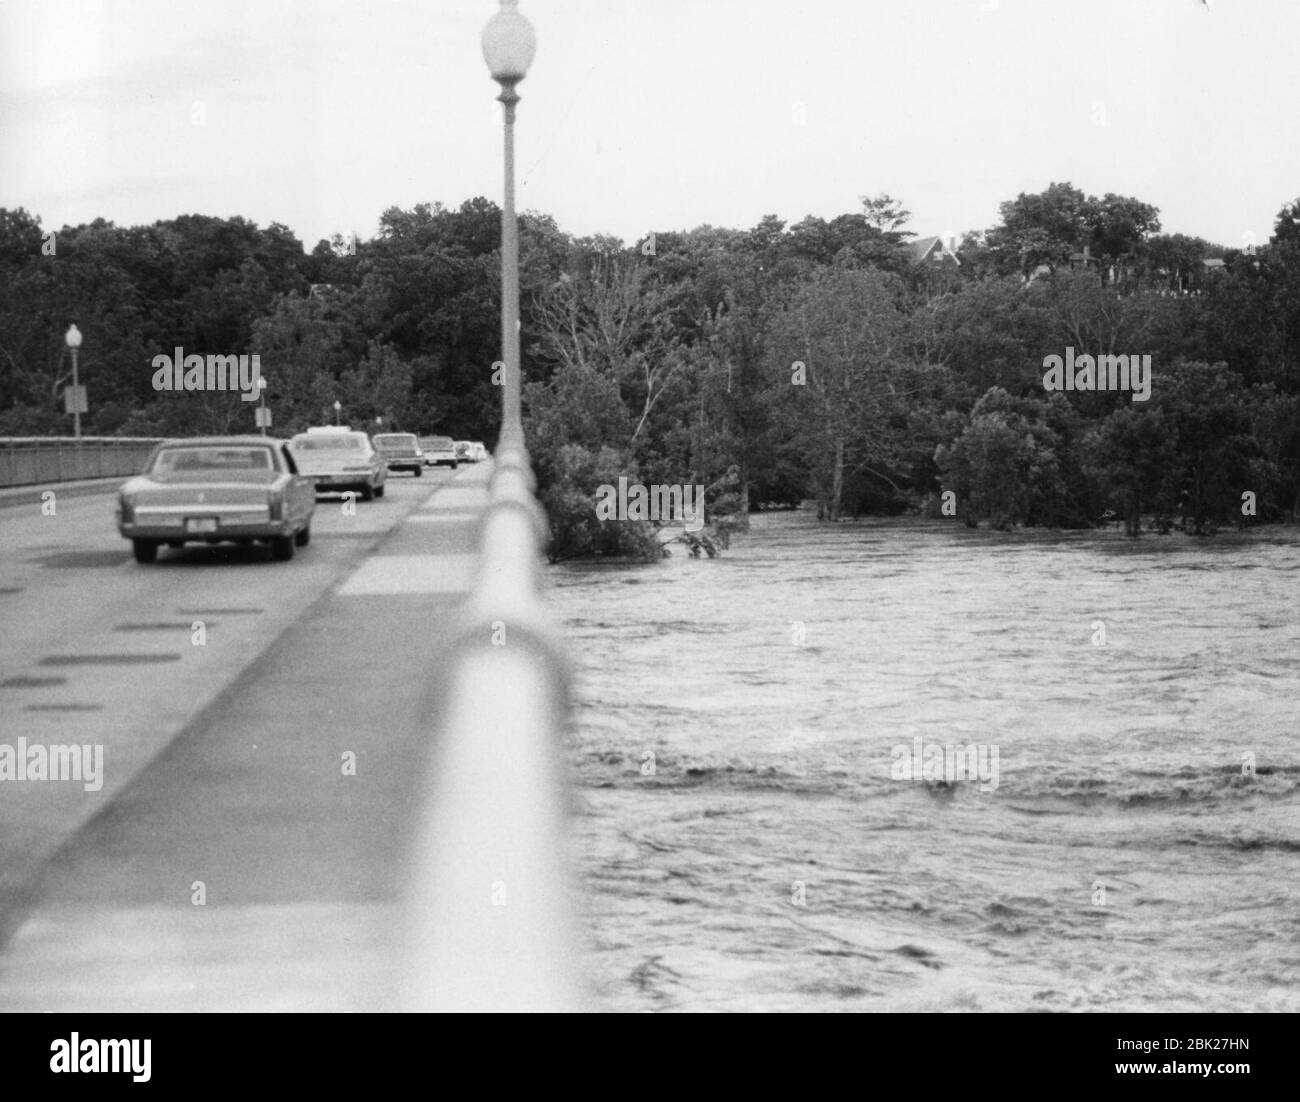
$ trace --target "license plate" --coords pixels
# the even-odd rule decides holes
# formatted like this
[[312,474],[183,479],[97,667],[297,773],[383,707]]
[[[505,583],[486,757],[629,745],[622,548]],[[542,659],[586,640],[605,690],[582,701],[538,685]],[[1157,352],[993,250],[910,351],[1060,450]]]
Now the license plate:
[[189,533],[215,533],[218,529],[218,522],[217,518],[187,518],[186,523],[186,531]]

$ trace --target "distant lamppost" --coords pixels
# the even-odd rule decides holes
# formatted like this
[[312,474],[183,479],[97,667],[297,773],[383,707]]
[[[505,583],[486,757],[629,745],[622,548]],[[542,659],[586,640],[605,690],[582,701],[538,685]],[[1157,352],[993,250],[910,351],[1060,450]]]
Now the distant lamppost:
[[83,340],[82,335],[76,325],[72,323],[65,334],[66,345],[70,351],[72,362],[72,405],[74,420],[74,437],[79,441],[81,434],[80,414],[82,408],[78,374],[78,352]]
[[336,417],[336,426],[341,424],[340,416],[341,410],[341,401],[336,400],[333,405]]
[[500,444],[505,447],[523,448],[518,307],[518,240],[514,189],[514,126],[516,105],[519,100],[515,88],[525,76],[535,54],[536,38],[531,23],[517,11],[518,0],[501,0],[500,11],[490,19],[482,34],[482,51],[491,75],[502,87],[498,100],[504,105],[504,204],[502,214],[502,331],[504,360],[506,368]]
[[262,436],[267,436],[267,414],[265,401],[268,382],[264,376],[259,376],[258,382],[260,399],[260,414],[259,421]]
[[375,428],[376,433],[381,433],[383,429],[383,416],[377,415],[375,419],[376,429]]

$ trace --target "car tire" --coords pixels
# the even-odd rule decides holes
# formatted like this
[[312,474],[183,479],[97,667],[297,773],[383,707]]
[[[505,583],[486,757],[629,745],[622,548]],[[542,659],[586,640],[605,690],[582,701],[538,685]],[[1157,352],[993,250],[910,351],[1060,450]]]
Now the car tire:
[[416,478],[422,477],[423,471],[423,467],[418,467],[414,469],[414,474]]
[[374,488],[373,494],[376,499],[383,498],[386,491],[386,484],[380,484]]
[[374,493],[374,489],[367,483],[360,488],[360,499],[367,502],[372,500]]
[[295,545],[299,547],[304,547],[309,545],[311,537],[310,523],[298,531],[294,538]]
[[146,539],[132,539],[132,545],[133,555],[136,563],[149,564],[156,562],[159,546],[158,541]]
[[454,460],[451,464],[451,468],[454,472],[458,469],[459,461]]
[[294,557],[295,545],[295,539],[291,536],[277,537],[272,538],[270,542],[271,556],[274,561],[289,561]]

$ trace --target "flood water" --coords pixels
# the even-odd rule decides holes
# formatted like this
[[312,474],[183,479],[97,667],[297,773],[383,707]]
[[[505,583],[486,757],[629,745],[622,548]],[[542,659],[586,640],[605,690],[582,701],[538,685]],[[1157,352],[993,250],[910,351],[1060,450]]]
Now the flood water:
[[[680,546],[663,564],[552,566],[550,599],[576,662],[577,709],[572,758],[581,811],[574,821],[575,862],[583,883],[590,970],[602,1005],[615,1010],[1145,1010],[1300,1011],[1300,537],[1294,529],[1128,540],[1118,533],[975,533],[953,522],[884,519],[824,526],[806,513],[760,515],[720,558],[692,560]],[[933,755],[974,745],[982,773],[969,780]]]

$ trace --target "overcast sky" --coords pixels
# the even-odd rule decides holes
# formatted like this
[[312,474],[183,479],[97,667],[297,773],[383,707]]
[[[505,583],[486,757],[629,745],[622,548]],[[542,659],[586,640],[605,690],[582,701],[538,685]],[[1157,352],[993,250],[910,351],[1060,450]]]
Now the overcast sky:
[[[1248,231],[1265,241],[1279,206],[1300,194],[1300,2],[1292,0],[1040,0],[521,0],[538,34],[537,60],[519,92],[519,206],[547,212],[572,234],[611,233],[633,242],[650,230],[752,225],[768,212],[788,220],[858,211],[862,194],[888,192],[909,207],[917,234],[961,232],[994,224],[999,202],[1057,181],[1138,197],[1159,207],[1164,228],[1238,246]],[[193,212],[283,222],[310,247],[335,232],[372,236],[383,208],[439,200],[452,207],[478,194],[500,201],[500,109],[478,45],[494,0],[0,0],[0,207],[25,207],[51,229],[100,217],[128,226]]]

